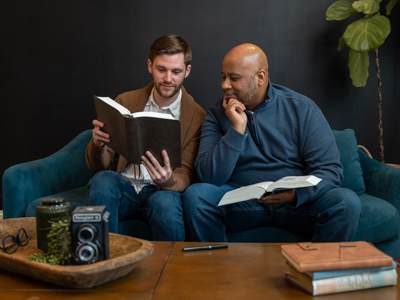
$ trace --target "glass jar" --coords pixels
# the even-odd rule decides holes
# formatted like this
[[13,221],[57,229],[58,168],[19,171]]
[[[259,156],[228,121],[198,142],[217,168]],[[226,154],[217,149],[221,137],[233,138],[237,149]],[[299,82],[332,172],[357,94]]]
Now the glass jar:
[[58,220],[67,219],[70,223],[70,217],[71,207],[69,202],[64,201],[64,199],[55,197],[56,198],[49,198],[42,201],[36,208],[36,218],[37,240],[37,247],[42,250],[46,252],[48,249],[48,240],[47,236],[51,228],[51,222],[57,222]]

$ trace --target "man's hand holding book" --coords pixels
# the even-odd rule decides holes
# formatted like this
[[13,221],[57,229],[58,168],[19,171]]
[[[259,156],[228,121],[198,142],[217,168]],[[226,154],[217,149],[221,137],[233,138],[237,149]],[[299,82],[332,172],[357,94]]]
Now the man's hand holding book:
[[96,119],[92,121],[93,127],[92,132],[92,136],[93,142],[96,146],[101,147],[110,142],[110,138],[109,134],[101,130],[104,126],[104,123]]
[[166,187],[171,185],[174,183],[173,176],[173,172],[171,167],[170,160],[168,154],[166,150],[162,150],[163,164],[162,166],[159,162],[150,151],[145,151],[145,155],[141,156],[143,165],[145,166],[154,183],[160,187]]
[[285,190],[279,190],[275,192],[267,192],[263,195],[257,200],[259,203],[266,204],[272,204],[289,203],[294,202],[296,198],[296,194],[294,189],[289,189]]

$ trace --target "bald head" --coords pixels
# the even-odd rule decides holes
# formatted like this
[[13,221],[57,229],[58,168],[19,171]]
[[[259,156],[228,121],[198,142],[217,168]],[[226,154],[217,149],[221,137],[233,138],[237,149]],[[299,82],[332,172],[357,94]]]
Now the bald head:
[[235,98],[244,104],[247,108],[254,109],[257,105],[265,100],[267,87],[269,82],[268,63],[267,55],[265,53],[261,48],[256,45],[249,43],[245,43],[236,46],[228,51],[223,58],[221,74],[222,80],[221,86],[224,92],[224,98]]
[[254,44],[249,43],[245,43],[236,46],[229,50],[224,57],[224,61],[226,60],[230,60],[242,65],[242,67],[251,67],[256,70],[260,70],[261,69],[267,71],[268,69],[268,61],[267,56],[261,48]]

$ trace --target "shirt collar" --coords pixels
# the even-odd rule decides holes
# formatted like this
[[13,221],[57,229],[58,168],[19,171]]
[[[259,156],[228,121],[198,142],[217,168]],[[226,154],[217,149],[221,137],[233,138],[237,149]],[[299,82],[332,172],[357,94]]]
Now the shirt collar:
[[265,101],[269,100],[274,98],[274,90],[272,84],[272,83],[269,79],[269,83],[267,89],[266,97]]
[[266,91],[265,100],[258,104],[254,110],[254,111],[262,109],[265,107],[272,105],[272,104],[274,101],[275,94],[273,86],[271,81],[269,79],[269,83]]
[[153,106],[157,108],[158,110],[169,111],[169,112],[175,119],[179,119],[180,113],[181,102],[182,94],[182,89],[179,90],[177,98],[168,106],[162,107],[159,106],[154,99],[154,86],[149,96],[149,99],[145,106]]

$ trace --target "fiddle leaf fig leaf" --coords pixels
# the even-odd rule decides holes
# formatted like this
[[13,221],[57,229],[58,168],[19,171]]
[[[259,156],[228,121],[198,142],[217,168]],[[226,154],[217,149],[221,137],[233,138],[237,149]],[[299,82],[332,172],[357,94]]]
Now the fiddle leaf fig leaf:
[[380,15],[374,15],[373,17],[360,19],[348,25],[343,35],[343,37],[348,47],[356,51],[369,51],[378,48],[382,45],[389,34],[391,30],[390,22],[388,18],[384,16]]
[[326,13],[326,20],[329,21],[338,21],[343,20],[351,16],[355,12],[352,6],[352,4],[353,0],[337,0],[327,8]]
[[379,11],[379,2],[376,1],[378,0],[360,0],[352,3],[352,7],[355,11],[366,14],[367,15],[373,14]]
[[349,49],[349,58],[348,65],[350,73],[350,77],[352,81],[352,84],[356,87],[363,87],[366,85],[369,74],[369,56],[367,51],[360,52]]
[[389,15],[391,14],[392,10],[395,6],[397,4],[398,0],[389,0],[389,1],[386,6],[386,14]]

